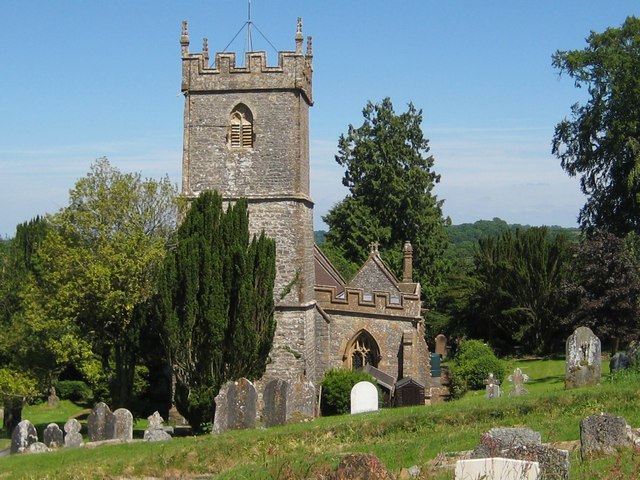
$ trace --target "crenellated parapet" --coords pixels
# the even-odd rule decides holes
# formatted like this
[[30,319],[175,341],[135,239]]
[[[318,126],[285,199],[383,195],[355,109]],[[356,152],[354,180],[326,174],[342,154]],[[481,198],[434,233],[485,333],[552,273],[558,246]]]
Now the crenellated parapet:
[[268,66],[266,51],[246,52],[244,66],[237,66],[235,52],[217,52],[213,66],[209,64],[209,54],[205,38],[202,53],[189,53],[189,37],[186,22],[183,22],[181,39],[182,65],[182,92],[228,92],[250,90],[280,91],[285,90],[300,91],[309,105],[313,105],[312,92],[312,39],[308,36],[306,53],[302,53],[302,25],[299,18],[296,36],[296,51],[279,51],[277,66]]
[[351,314],[372,317],[378,316],[406,321],[411,320],[417,323],[422,321],[421,312],[421,301],[419,295],[403,293],[398,297],[391,296],[390,292],[374,291],[370,294],[365,294],[363,289],[348,287],[339,295],[335,286],[315,286],[316,303],[327,313]]

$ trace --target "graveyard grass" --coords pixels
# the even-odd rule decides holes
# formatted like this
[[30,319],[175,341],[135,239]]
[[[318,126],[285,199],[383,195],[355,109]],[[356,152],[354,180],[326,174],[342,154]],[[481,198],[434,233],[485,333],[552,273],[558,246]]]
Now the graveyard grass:
[[[446,453],[473,449],[482,433],[498,426],[528,427],[541,432],[543,442],[553,442],[571,451],[571,479],[637,479],[640,472],[640,450],[623,450],[616,456],[581,462],[579,451],[579,423],[586,416],[606,412],[624,417],[631,426],[640,427],[640,374],[623,374],[612,378],[606,375],[600,386],[564,391],[564,360],[529,360],[509,363],[510,372],[517,366],[532,379],[525,386],[530,394],[516,398],[509,398],[510,385],[505,381],[502,386],[503,398],[487,400],[482,391],[470,392],[461,400],[431,407],[409,407],[398,409],[384,409],[380,412],[319,418],[308,423],[247,431],[232,431],[217,435],[177,438],[167,442],[149,443],[139,442],[88,449],[74,449],[36,455],[16,455],[0,459],[0,478],[137,478],[141,477],[182,478],[199,475],[205,478],[238,479],[290,479],[315,478],[333,471],[342,455],[355,452],[374,453],[396,476],[403,467],[420,466],[422,479],[453,479],[453,471],[438,468],[438,464],[454,462]],[[24,416],[38,426],[39,433],[51,421],[63,424],[69,414],[76,415],[83,409],[63,402],[57,411],[47,410],[45,405],[27,408]],[[140,422],[135,428],[145,428]]]

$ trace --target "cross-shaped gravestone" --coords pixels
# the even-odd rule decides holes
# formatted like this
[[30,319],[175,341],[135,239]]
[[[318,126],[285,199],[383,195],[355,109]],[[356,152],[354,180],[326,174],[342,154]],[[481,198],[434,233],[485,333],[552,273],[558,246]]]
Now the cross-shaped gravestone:
[[495,378],[493,373],[489,373],[488,378],[484,382],[486,386],[486,398],[491,399],[500,397],[501,395],[499,383],[499,380]]
[[513,383],[513,387],[509,395],[511,397],[519,396],[527,394],[528,392],[524,387],[524,383],[528,382],[529,376],[521,372],[521,368],[516,368],[513,373],[513,374],[508,377],[508,381]]

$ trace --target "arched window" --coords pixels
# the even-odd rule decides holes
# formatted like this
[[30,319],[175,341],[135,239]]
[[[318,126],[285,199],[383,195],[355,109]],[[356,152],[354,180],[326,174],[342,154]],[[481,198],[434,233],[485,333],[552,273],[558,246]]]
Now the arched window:
[[254,139],[253,128],[253,117],[250,110],[243,104],[239,104],[234,109],[231,114],[229,125],[228,138],[229,147],[235,149],[249,149],[253,148]]
[[367,331],[363,330],[355,338],[348,348],[346,354],[348,367],[354,370],[362,369],[365,365],[371,365],[377,368],[380,358],[380,352],[376,341]]

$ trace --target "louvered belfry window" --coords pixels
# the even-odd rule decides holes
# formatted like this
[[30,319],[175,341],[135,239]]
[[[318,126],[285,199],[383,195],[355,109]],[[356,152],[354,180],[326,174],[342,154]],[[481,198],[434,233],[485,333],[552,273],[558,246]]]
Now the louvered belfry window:
[[229,144],[231,148],[238,149],[249,149],[253,148],[253,119],[250,111],[245,105],[239,104],[234,110],[231,115],[229,130]]

